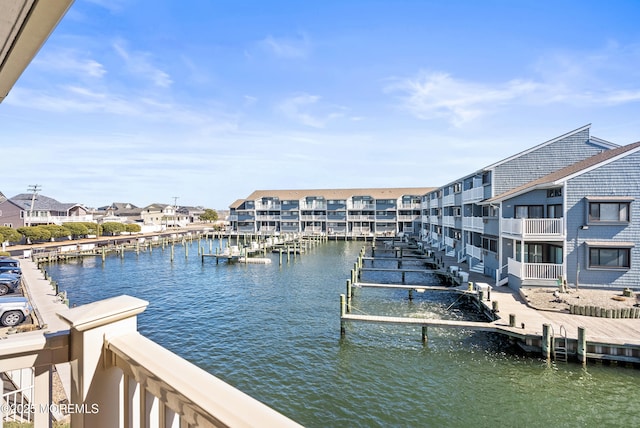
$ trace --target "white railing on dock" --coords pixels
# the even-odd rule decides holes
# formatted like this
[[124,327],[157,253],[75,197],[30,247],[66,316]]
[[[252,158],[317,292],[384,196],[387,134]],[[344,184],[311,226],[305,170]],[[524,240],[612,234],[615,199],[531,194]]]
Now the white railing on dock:
[[501,218],[501,228],[503,233],[524,238],[534,238],[538,237],[543,238],[559,238],[564,237],[563,218],[539,219],[509,218]]
[[[70,409],[71,427],[167,427],[274,426],[283,427],[300,425],[187,361],[137,332],[137,315],[146,309],[148,302],[129,296],[120,296],[62,311],[59,316],[70,326],[68,330],[50,333],[39,331],[17,334],[3,340],[0,349],[0,372],[33,366],[35,372],[31,403],[34,428],[49,427],[51,413]],[[54,365],[72,364],[68,373],[71,390],[68,404],[52,403],[51,373]]]
[[523,263],[514,259],[510,258],[508,260],[508,272],[513,275],[521,279],[543,279],[547,280],[552,279],[557,279],[558,277],[563,275],[563,264],[545,263]]

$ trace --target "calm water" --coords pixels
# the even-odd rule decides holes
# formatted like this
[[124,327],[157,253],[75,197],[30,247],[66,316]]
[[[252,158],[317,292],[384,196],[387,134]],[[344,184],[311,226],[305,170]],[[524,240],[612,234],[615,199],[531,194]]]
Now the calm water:
[[[430,328],[428,347],[422,346],[419,328],[358,324],[348,325],[346,338],[339,339],[339,297],[363,243],[329,242],[279,267],[277,254],[269,255],[274,261],[269,265],[216,265],[213,259],[201,263],[195,242],[189,246],[187,259],[183,245],[175,246],[175,260],[171,263],[169,249],[107,257],[105,263],[98,257],[80,262],[47,266],[47,270],[69,296],[71,303],[77,305],[126,293],[150,301],[148,309],[139,318],[140,332],[213,374],[308,427],[539,426],[640,426],[640,370],[592,365],[584,369],[576,364],[547,365],[545,361],[517,356],[508,351],[502,339],[488,334]],[[364,289],[357,291],[353,307],[364,313],[430,317],[469,318],[469,308],[459,307],[454,295],[435,293],[416,294],[410,303],[406,291]],[[366,281],[397,282],[399,274],[367,273]],[[431,277],[408,273],[406,282],[433,281]],[[208,250],[210,243],[201,242]]]

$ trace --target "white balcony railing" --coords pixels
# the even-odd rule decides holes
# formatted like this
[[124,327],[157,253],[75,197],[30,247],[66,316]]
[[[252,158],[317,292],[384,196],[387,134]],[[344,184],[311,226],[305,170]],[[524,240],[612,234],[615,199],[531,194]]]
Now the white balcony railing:
[[349,215],[348,218],[349,221],[374,221],[375,219],[375,215]]
[[326,210],[327,206],[326,202],[315,202],[311,203],[303,202],[301,203],[300,204],[300,209],[303,210]]
[[523,280],[528,279],[533,279],[554,280],[563,274],[563,264],[545,263],[523,263],[509,257],[508,262],[508,273],[513,275]]
[[564,229],[563,224],[564,222],[562,218],[540,219],[506,218],[501,218],[501,227],[502,233],[515,236],[524,239],[538,239],[564,238]]
[[278,221],[280,220],[280,216],[278,215],[256,215],[255,219],[258,221]]
[[421,203],[417,202],[414,202],[410,203],[399,203],[398,208],[399,209],[413,209],[418,210],[416,209],[421,209]]
[[480,186],[469,189],[462,191],[462,197],[463,203],[468,203],[482,200],[484,197],[484,187]]
[[204,427],[235,426],[300,426],[293,421],[194,365],[137,332],[137,315],[145,310],[148,302],[129,296],[121,296],[62,311],[59,315],[68,326],[68,330],[49,332],[36,331],[17,334],[4,340],[0,350],[0,371],[6,371],[34,367],[34,390],[30,407],[35,410],[32,415],[34,428],[50,426],[51,412],[56,410],[60,404],[52,402],[51,376],[53,365],[70,363],[71,369],[68,373],[71,389],[68,408],[75,409],[70,413],[72,427],[128,427],[132,426],[163,427],[193,426]]
[[356,202],[348,201],[347,203],[347,207],[348,209],[359,210],[375,210],[375,203],[370,203]]
[[321,215],[300,215],[300,220],[305,221],[323,221],[327,219],[327,216],[323,214]]
[[442,197],[442,206],[449,206],[454,205],[455,201],[455,196],[454,194],[450,194]]
[[416,221],[420,219],[420,215],[398,215],[397,217],[399,221]]
[[482,248],[469,244],[467,244],[465,250],[466,250],[466,254],[474,258],[479,260],[483,260],[482,253]]
[[484,227],[483,217],[463,217],[462,221],[463,229],[470,230],[479,231],[483,231]]
[[442,225],[445,226],[451,227],[455,227],[455,217],[453,216],[443,216],[442,219]]
[[279,203],[268,203],[256,202],[255,207],[256,210],[280,210],[281,208],[281,204]]

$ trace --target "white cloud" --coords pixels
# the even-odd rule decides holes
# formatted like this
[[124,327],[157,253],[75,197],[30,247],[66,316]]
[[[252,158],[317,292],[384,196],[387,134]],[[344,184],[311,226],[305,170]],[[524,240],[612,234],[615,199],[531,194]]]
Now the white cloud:
[[304,93],[285,99],[276,108],[287,117],[295,121],[304,125],[316,128],[324,128],[329,121],[343,116],[343,107],[335,106],[326,106],[319,103],[321,97]]
[[499,82],[475,81],[462,79],[443,71],[423,71],[412,77],[396,79],[383,90],[387,93],[399,94],[402,108],[419,119],[443,119],[458,127],[466,123],[494,113],[501,107],[565,105],[581,108],[617,105],[640,101],[640,71],[637,66],[640,61],[640,47],[633,45],[622,47],[612,42],[602,49],[586,52],[567,52],[557,51],[549,53],[537,60],[532,67],[533,75]]
[[480,117],[497,105],[508,103],[539,90],[540,84],[531,81],[521,80],[514,80],[495,86],[456,79],[444,72],[423,72],[419,76],[399,81],[387,87],[386,92],[402,92],[403,107],[420,119],[444,118],[457,126]]
[[281,58],[306,58],[310,51],[310,44],[308,38],[302,33],[299,38],[276,38],[271,35],[260,41],[259,44],[263,49]]
[[126,49],[124,42],[120,41],[113,42],[113,47],[117,54],[124,60],[129,71],[135,74],[151,81],[157,86],[165,88],[169,87],[173,82],[169,74],[158,68],[153,65],[150,60],[150,54],[141,52],[131,52]]
[[83,78],[89,77],[99,79],[103,77],[107,72],[103,64],[91,58],[84,58],[82,53],[72,49],[60,49],[51,54],[37,58],[34,63],[47,72],[57,71]]

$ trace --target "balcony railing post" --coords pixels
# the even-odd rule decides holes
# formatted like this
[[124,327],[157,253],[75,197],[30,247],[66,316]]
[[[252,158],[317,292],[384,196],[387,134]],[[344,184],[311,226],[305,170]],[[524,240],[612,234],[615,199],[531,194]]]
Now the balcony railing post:
[[121,426],[124,419],[123,401],[124,377],[122,371],[112,366],[104,347],[105,338],[131,333],[137,331],[137,315],[145,309],[149,302],[129,296],[120,296],[64,311],[58,315],[70,324],[70,354],[72,378],[70,404],[75,407],[71,415],[71,426],[93,428]]

